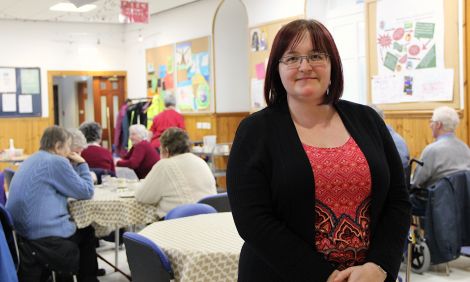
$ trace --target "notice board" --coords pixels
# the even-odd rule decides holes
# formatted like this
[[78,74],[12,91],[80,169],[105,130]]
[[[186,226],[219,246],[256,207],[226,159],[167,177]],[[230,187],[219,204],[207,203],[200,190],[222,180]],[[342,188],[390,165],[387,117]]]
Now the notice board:
[[41,116],[41,89],[40,68],[27,68],[5,67],[0,67],[0,117],[32,117]]
[[[420,101],[380,104],[380,108],[391,112],[412,113],[418,111],[430,111],[439,106],[445,105],[458,109],[463,108],[463,100],[462,71],[461,44],[464,22],[460,20],[462,11],[459,11],[459,0],[444,0],[442,9],[444,18],[442,28],[444,37],[443,51],[444,62],[442,69],[450,70],[453,72],[451,100],[445,101]],[[372,103],[372,96],[373,78],[380,73],[378,62],[381,54],[378,54],[377,45],[381,39],[377,35],[377,10],[378,0],[367,0],[365,4],[367,35],[367,66],[369,82],[367,87],[368,91],[368,102]],[[407,85],[406,77],[401,91],[408,92]]]

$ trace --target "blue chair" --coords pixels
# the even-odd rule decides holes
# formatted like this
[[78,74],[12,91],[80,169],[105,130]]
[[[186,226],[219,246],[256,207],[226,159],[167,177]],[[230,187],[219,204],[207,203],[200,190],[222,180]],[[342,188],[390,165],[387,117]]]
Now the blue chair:
[[[24,256],[25,247],[24,246],[28,242],[23,238],[22,240],[20,237],[20,242],[18,242],[18,237],[15,231],[13,223],[13,219],[11,215],[5,208],[3,205],[0,205],[0,221],[3,227],[6,239],[11,252],[14,264],[18,273],[20,266],[20,249],[19,244],[23,245],[22,251]],[[32,259],[27,259],[25,260],[23,256],[23,260],[22,261],[23,267],[27,268],[31,266]],[[56,277],[55,269],[50,269],[53,281],[56,281],[55,275]],[[76,277],[75,273],[71,273],[73,277],[73,281],[77,281],[77,277]],[[35,257],[34,254],[28,257]],[[24,265],[28,264],[28,266]],[[27,261],[27,263],[24,262]]]
[[5,205],[6,203],[6,197],[4,181],[4,173],[2,172],[0,172],[0,204]]
[[18,271],[20,260],[18,245],[17,238],[13,223],[13,219],[11,215],[6,209],[3,205],[0,205],[0,222],[3,227],[3,230],[5,234],[6,240],[15,265],[17,271]]
[[231,209],[228,197],[227,192],[223,192],[225,193],[221,193],[214,195],[207,196],[199,200],[198,203],[206,204],[211,206],[215,208],[218,212],[231,212]]
[[470,246],[463,246],[465,247],[461,247],[461,255],[468,257],[470,257]]
[[7,186],[7,187],[11,187],[10,186],[11,181],[14,176],[15,172],[13,169],[9,168],[5,168],[3,172],[4,173],[4,177],[5,183]]
[[131,271],[132,280],[142,282],[167,281],[173,280],[174,276],[170,261],[161,248],[152,241],[145,237],[136,233],[130,232],[125,232],[123,236],[128,263]]
[[18,282],[18,279],[15,267],[9,247],[7,243],[6,237],[3,230],[2,224],[0,224],[0,281]]
[[217,210],[213,207],[209,205],[205,204],[197,203],[193,203],[195,204],[186,204],[178,206],[169,211],[166,215],[164,219],[167,220],[185,217],[201,214],[217,213]]

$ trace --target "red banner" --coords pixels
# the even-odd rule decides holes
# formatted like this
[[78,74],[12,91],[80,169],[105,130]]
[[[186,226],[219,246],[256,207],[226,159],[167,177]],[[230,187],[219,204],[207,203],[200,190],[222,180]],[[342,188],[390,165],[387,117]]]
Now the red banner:
[[123,22],[130,23],[148,23],[148,3],[144,2],[131,1],[127,1],[121,0],[121,13],[123,20]]

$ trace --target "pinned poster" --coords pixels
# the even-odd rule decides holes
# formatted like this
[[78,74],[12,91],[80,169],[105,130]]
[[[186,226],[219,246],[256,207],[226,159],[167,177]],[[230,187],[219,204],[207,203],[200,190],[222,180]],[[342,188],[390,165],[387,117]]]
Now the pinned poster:
[[255,65],[256,73],[256,78],[259,80],[263,80],[265,79],[266,71],[265,64],[263,63],[259,63]]
[[148,3],[143,1],[129,1],[121,0],[121,13],[119,16],[119,21],[122,23],[148,23]]
[[444,5],[443,0],[382,0],[377,2],[377,20],[376,24],[377,32],[377,51],[378,73],[382,75],[390,73],[394,73],[398,74],[421,69],[444,68],[444,13],[442,8]]
[[252,79],[251,80],[251,93],[250,91],[251,97],[251,106],[252,110],[257,110],[261,109],[265,107],[264,96],[264,80]]
[[31,95],[19,95],[18,102],[18,112],[21,113],[31,113],[33,112],[33,108],[32,97]]
[[444,101],[452,101],[453,97],[453,87],[454,73],[453,69],[425,69],[415,71],[402,75],[382,75],[373,77],[372,82],[372,102],[376,104],[401,103],[406,102],[421,102]]
[[0,68],[0,93],[11,92],[16,92],[16,73],[15,68]]
[[40,84],[39,69],[22,69],[20,70],[21,92],[23,94],[39,94],[40,92]]
[[16,94],[2,94],[2,112],[15,112],[17,111],[16,102]]

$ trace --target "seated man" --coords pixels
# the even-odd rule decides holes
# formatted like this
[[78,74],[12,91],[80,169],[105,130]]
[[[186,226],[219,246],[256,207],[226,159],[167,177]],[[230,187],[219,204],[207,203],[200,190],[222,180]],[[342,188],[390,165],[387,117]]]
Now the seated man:
[[150,204],[157,204],[157,213],[160,218],[164,217],[168,211],[179,205],[190,203],[195,203],[202,198],[206,196],[216,194],[216,186],[214,177],[207,163],[199,157],[190,152],[190,143],[188,135],[181,129],[173,127],[166,130],[162,135],[160,139],[161,143],[161,155],[162,159],[154,165],[152,169],[143,181],[142,186],[136,193],[135,197],[137,201]]
[[[421,159],[423,166],[418,166],[415,171],[411,182],[412,186],[418,188],[425,188],[430,186],[442,177],[464,170],[470,170],[470,150],[467,145],[456,137],[454,132],[459,122],[459,118],[457,112],[452,108],[445,106],[435,108],[430,124],[432,134],[436,141],[426,146],[422,152]],[[417,215],[424,215],[426,200],[426,193],[418,195],[414,194],[410,196],[413,208],[413,213]]]

